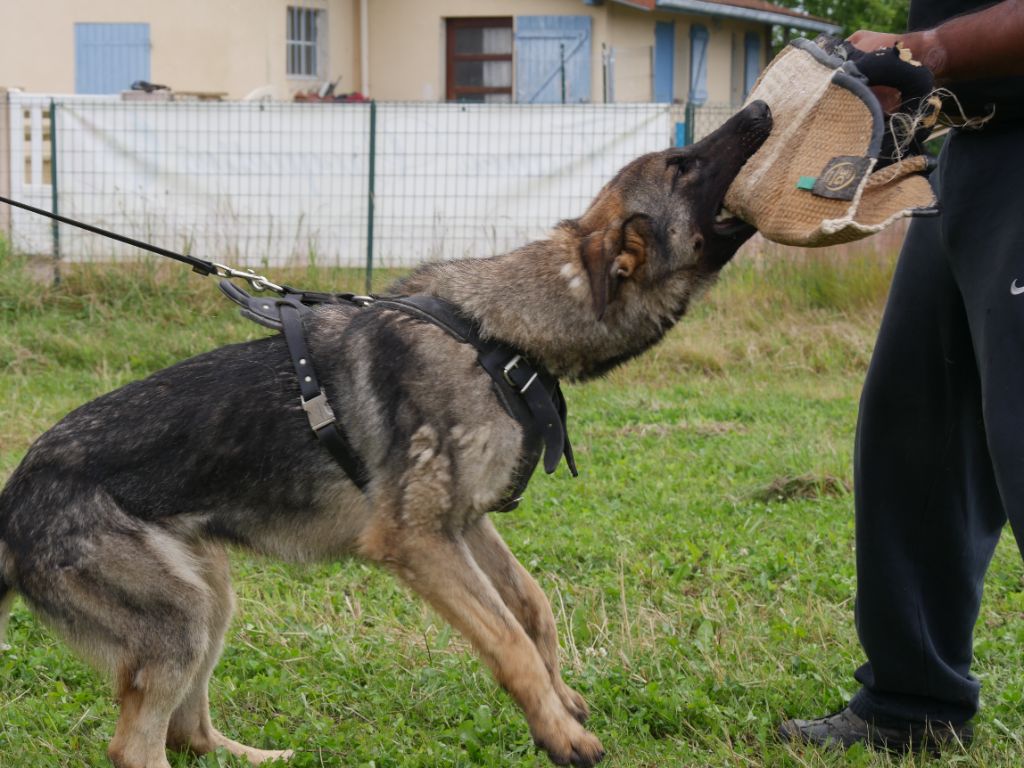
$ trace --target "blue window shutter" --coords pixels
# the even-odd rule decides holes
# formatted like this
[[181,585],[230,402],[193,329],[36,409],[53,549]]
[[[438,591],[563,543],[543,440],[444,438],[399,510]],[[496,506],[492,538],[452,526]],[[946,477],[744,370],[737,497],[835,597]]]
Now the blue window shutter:
[[591,18],[587,16],[521,16],[516,18],[516,101],[520,103],[560,103],[562,99],[561,89],[562,77],[562,55],[565,60],[566,103],[591,102]]
[[674,63],[675,31],[673,22],[655,22],[654,74],[654,101],[661,103],[671,102],[673,98],[674,84],[673,79]]
[[707,28],[701,25],[693,25],[690,30],[691,55],[690,60],[690,82],[689,101],[697,105],[703,104],[708,99],[707,84],[707,54],[709,35]]
[[756,33],[747,31],[745,38],[744,95],[744,99],[748,95],[756,82],[761,70],[761,43],[760,36]]
[[150,46],[149,23],[75,23],[75,93],[92,94],[116,93],[128,89],[135,80],[150,80]]

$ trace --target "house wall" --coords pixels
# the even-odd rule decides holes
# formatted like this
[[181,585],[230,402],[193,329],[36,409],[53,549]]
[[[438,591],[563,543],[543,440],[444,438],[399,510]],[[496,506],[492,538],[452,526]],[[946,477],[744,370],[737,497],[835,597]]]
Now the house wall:
[[407,0],[371,0],[369,25],[370,95],[381,100],[443,100],[445,95],[445,19],[463,17],[547,15],[586,15],[592,17],[591,69],[591,101],[603,101],[602,44],[614,51],[614,95],[617,102],[646,102],[653,99],[652,54],[656,21],[675,22],[676,35],[674,97],[685,102],[689,88],[690,25],[700,23],[709,29],[708,74],[709,102],[734,103],[732,67],[734,56],[734,37],[738,41],[736,57],[742,69],[743,37],[748,30],[764,35],[764,26],[735,20],[661,12],[648,12],[609,1],[600,6],[585,6],[581,0],[437,0],[412,3]]
[[[38,92],[73,93],[75,86],[75,22],[148,22],[151,30],[151,80],[181,91],[222,92],[229,98],[241,98],[265,86],[274,98],[289,98],[295,91],[313,88],[324,80],[338,81],[337,92],[361,91],[363,79],[360,69],[360,0],[132,0],[41,0],[5,3],[0,31],[0,85]],[[380,100],[440,101],[445,97],[445,18],[459,17],[546,15],[586,15],[592,18],[591,65],[591,101],[603,102],[603,47],[615,53],[613,93],[618,102],[642,102],[652,100],[654,27],[657,20],[675,23],[674,98],[683,103],[689,92],[690,26],[700,23],[709,29],[708,70],[709,103],[735,103],[742,99],[743,39],[748,30],[764,35],[765,27],[743,21],[663,12],[647,12],[610,1],[593,7],[576,0],[369,0],[368,34],[369,95]],[[290,4],[326,9],[327,16],[326,72],[318,81],[286,76],[286,9]]]
[[328,35],[325,80],[341,79],[339,92],[359,90],[358,0],[174,0],[131,0],[37,0],[33,2],[4,1],[0,29],[0,85],[38,92],[73,93],[75,89],[75,22],[147,22],[150,26],[151,54],[151,80],[181,91],[224,92],[231,98],[241,98],[258,88],[270,86],[275,97],[286,98],[294,91],[307,89],[320,82],[286,77],[286,8],[291,5],[326,9]]
[[[654,41],[654,26],[657,21],[674,22],[676,38],[673,91],[675,100],[686,102],[690,80],[690,30],[693,25],[701,24],[709,31],[708,62],[708,103],[739,103],[742,99],[745,34],[750,30],[764,37],[764,26],[739,20],[674,13],[650,13],[618,4],[609,4],[608,37],[607,43],[615,50],[616,87],[615,96],[618,102],[646,101],[651,99],[653,91],[652,68],[652,48]],[[766,64],[764,46],[762,45],[761,67]]]
[[556,15],[590,16],[592,20],[591,73],[592,101],[601,101],[601,54],[600,41],[606,38],[606,8],[586,6],[579,0],[440,0],[411,2],[407,0],[371,0],[369,23],[370,93],[374,98],[386,100],[443,100],[445,96],[445,23],[446,18],[499,16]]

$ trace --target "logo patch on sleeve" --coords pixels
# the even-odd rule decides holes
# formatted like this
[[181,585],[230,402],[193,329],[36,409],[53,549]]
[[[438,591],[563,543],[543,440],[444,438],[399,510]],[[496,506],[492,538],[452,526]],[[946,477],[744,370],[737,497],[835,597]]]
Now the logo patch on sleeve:
[[817,179],[812,189],[812,194],[822,197],[841,200],[852,200],[864,176],[870,168],[870,158],[854,156],[836,156],[829,161]]

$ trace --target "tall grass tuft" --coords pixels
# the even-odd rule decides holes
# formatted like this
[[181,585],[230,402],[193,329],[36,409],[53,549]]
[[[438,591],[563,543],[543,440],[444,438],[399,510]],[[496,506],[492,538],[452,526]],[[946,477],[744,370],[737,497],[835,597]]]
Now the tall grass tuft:
[[744,247],[726,271],[712,299],[717,305],[732,305],[734,299],[753,300],[759,311],[829,310],[847,312],[879,308],[884,305],[896,260],[907,226],[900,223],[868,239],[844,245],[815,249],[781,246],[756,236]]

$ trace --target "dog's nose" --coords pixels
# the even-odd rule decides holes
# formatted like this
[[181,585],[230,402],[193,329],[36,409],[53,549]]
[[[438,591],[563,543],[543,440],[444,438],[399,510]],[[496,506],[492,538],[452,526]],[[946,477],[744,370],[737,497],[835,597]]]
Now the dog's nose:
[[757,120],[770,120],[772,116],[771,111],[767,103],[762,100],[757,100],[750,103],[747,108],[750,118]]

